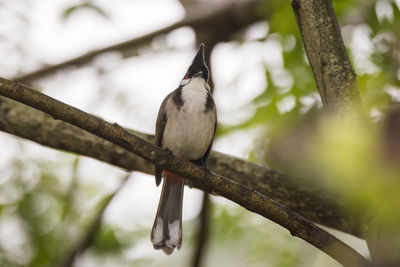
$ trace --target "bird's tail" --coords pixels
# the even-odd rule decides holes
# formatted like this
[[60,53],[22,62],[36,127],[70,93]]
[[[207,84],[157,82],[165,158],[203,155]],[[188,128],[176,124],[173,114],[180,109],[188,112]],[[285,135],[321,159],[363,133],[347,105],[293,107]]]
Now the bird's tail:
[[157,212],[151,234],[151,240],[155,249],[161,249],[168,255],[174,251],[175,247],[179,249],[182,243],[182,206],[183,202],[184,180],[179,176],[167,171],[163,171],[164,180],[160,199]]

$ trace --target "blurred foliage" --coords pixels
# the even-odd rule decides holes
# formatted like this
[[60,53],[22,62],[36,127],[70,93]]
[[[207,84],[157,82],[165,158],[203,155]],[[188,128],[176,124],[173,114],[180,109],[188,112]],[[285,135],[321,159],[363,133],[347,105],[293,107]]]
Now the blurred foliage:
[[[91,253],[103,257],[120,253],[124,248],[134,246],[137,237],[147,237],[148,231],[140,230],[136,232],[131,232],[122,240],[116,237],[116,231],[120,234],[122,230],[107,224],[102,225],[95,233],[93,240],[86,240],[86,233],[99,226],[97,223],[104,207],[109,202],[112,195],[101,193],[101,188],[93,184],[82,184],[77,173],[79,157],[69,155],[58,160],[44,161],[27,158],[17,159],[8,166],[1,170],[3,175],[7,173],[4,169],[13,170],[9,174],[2,177],[3,182],[0,186],[0,192],[8,192],[8,194],[1,194],[0,235],[4,237],[0,243],[0,266],[59,266],[76,246],[82,247],[82,244],[92,247]],[[61,169],[71,177],[58,177]],[[69,165],[73,168],[68,170]]]
[[101,228],[101,230],[97,233],[95,242],[94,243],[93,249],[95,253],[99,253],[100,255],[105,253],[116,252],[114,253],[120,252],[121,245],[118,241],[116,237],[115,231],[114,227],[106,226]]
[[[219,266],[223,264],[234,267],[247,266],[253,267],[262,266],[287,267],[290,266],[318,266],[318,259],[319,253],[310,245],[299,239],[293,238],[286,230],[256,214],[249,213],[241,207],[229,205],[223,206],[216,204],[212,204],[212,211],[213,217],[208,250],[214,252],[207,254],[205,266]],[[334,260],[330,259],[324,261],[324,266],[337,266]]]
[[[221,135],[234,130],[256,127],[261,132],[250,155],[250,159],[278,168],[297,176],[309,177],[311,183],[321,183],[327,190],[334,191],[344,200],[350,212],[370,221],[371,217],[378,229],[386,229],[384,235],[392,237],[395,241],[391,240],[395,247],[400,248],[400,232],[398,228],[400,217],[398,211],[400,184],[399,161],[392,162],[383,153],[385,138],[384,130],[386,114],[400,102],[400,8],[398,1],[382,0],[345,0],[333,1],[337,17],[343,33],[343,39],[351,61],[358,77],[358,84],[365,112],[368,117],[367,121],[347,122],[341,118],[320,116],[322,105],[304,50],[289,1],[264,1],[259,8],[259,12],[266,15],[270,33],[261,42],[278,41],[282,47],[283,69],[265,64],[265,73],[267,85],[263,93],[254,98],[250,104],[256,109],[249,119],[236,125],[227,127],[222,126]],[[400,133],[392,137],[400,143]],[[278,76],[278,72],[285,72],[286,76]],[[286,78],[288,82],[281,81]]]
[[[398,5],[395,1],[355,0],[333,0],[337,17],[343,30],[345,44],[354,68],[358,76],[358,83],[366,114],[379,118],[395,103],[400,101],[399,91],[400,87],[400,34],[398,30],[400,26],[400,13]],[[302,42],[289,1],[276,1],[264,0],[257,11],[262,14],[267,14],[267,20],[270,34],[258,42],[278,41],[282,48],[283,68],[277,71],[276,66],[271,67],[266,64],[266,74],[267,86],[262,94],[253,99],[251,105],[257,107],[251,118],[237,125],[227,127],[222,124],[218,134],[225,134],[233,130],[247,128],[261,125],[265,130],[269,130],[277,125],[294,120],[300,119],[322,108],[320,97],[316,94],[317,90],[313,75],[307,61]],[[265,159],[255,157],[258,151],[253,151],[251,159],[265,162]],[[283,71],[286,76],[279,76]],[[264,134],[260,138],[265,139]]]
[[[59,159],[45,162],[34,159],[24,158],[22,163],[19,159],[5,168],[13,170],[9,177],[2,177],[6,181],[0,185],[0,191],[15,191],[13,196],[2,200],[0,219],[0,234],[3,238],[0,244],[0,266],[60,266],[75,248],[86,238],[86,234],[96,221],[98,212],[112,195],[100,193],[101,189],[92,184],[82,184],[78,175],[79,158],[72,155],[68,155]],[[211,202],[212,226],[207,250],[215,252],[207,254],[205,266],[219,266],[218,262],[230,262],[232,266],[273,266],[277,267],[296,266],[315,266],[319,252],[309,245],[305,245],[304,241],[292,237],[282,228],[256,214],[252,214],[237,206],[226,206]],[[116,266],[169,266],[170,262],[146,256],[128,257],[129,251],[140,246],[141,242],[149,242],[149,227],[126,230],[104,222],[99,228],[82,256],[96,262],[96,266]],[[190,256],[195,246],[196,238],[197,218],[184,223],[184,246],[181,252],[176,253],[177,257]],[[56,175],[62,168],[69,178]],[[336,266],[334,260],[328,260],[325,266]],[[97,195],[96,200],[91,205],[86,202],[93,202],[93,195]],[[81,266],[79,259],[76,266]],[[230,260],[225,258],[231,254]],[[30,173],[29,180],[26,174]],[[66,178],[69,182],[65,183]]]
[[[378,1],[353,1],[333,1],[337,17],[343,32],[343,38],[353,66],[358,76],[358,83],[365,111],[373,123],[362,121],[347,121],[342,118],[318,116],[316,112],[322,106],[309,101],[302,101],[316,91],[310,68],[305,60],[304,50],[296,28],[292,29],[283,23],[276,23],[274,17],[270,22],[271,32],[280,34],[282,41],[287,34],[295,37],[297,42],[293,50],[282,50],[285,68],[293,77],[293,86],[282,95],[294,95],[297,103],[290,111],[283,114],[264,112],[264,121],[259,120],[256,122],[266,126],[266,134],[262,135],[260,143],[252,153],[253,159],[274,165],[294,174],[312,178],[313,183],[320,182],[329,189],[339,193],[348,204],[349,212],[358,213],[360,217],[374,218],[375,222],[394,236],[400,237],[400,232],[396,229],[400,222],[398,209],[400,185],[399,162],[393,163],[384,153],[385,135],[384,131],[386,114],[400,102],[400,31],[400,19],[399,2],[382,0]],[[270,96],[267,105],[260,107],[257,111],[275,109],[266,107],[279,105],[279,98],[270,97],[279,93],[279,89],[274,86],[272,82],[263,94],[253,101],[257,101],[264,96]],[[291,17],[291,10],[282,5],[274,6],[282,17]],[[279,123],[270,123],[275,118],[279,118]],[[254,117],[262,118],[263,116],[256,113]],[[399,133],[393,138],[400,140]],[[268,69],[266,77],[270,81],[268,74]]]
[[[266,15],[269,32],[266,37],[252,42],[266,43],[273,42],[280,44],[283,65],[278,68],[265,63],[266,88],[247,105],[254,107],[254,113],[247,120],[232,126],[222,126],[217,129],[220,136],[239,129],[261,127],[262,131],[250,156],[252,160],[278,166],[289,172],[301,173],[325,185],[328,189],[338,192],[349,203],[350,211],[377,218],[379,223],[398,237],[400,219],[397,211],[400,187],[397,165],[386,158],[382,149],[385,138],[383,116],[395,104],[400,101],[400,14],[398,2],[390,0],[333,0],[338,19],[343,31],[343,38],[352,63],[358,76],[358,83],[366,114],[371,117],[373,122],[346,123],[334,117],[319,120],[318,113],[322,107],[310,67],[307,62],[302,43],[289,1],[263,0],[257,12]],[[49,162],[30,158],[17,158],[1,169],[0,190],[0,266],[57,266],[81,239],[95,221],[97,213],[109,198],[97,185],[80,183],[77,170],[80,158],[62,152],[63,158]],[[209,244],[204,266],[219,266],[223,265],[240,266],[338,266],[334,261],[326,257],[319,261],[319,252],[302,241],[292,237],[278,226],[240,208],[215,203],[211,206],[213,217]],[[150,226],[128,231],[109,224],[101,224],[89,247],[81,257],[97,260],[99,266],[107,266],[111,257],[114,266],[171,266],[171,260],[161,260],[150,255],[129,257],[129,251],[140,248],[141,242],[148,242]],[[74,18],[74,13],[86,8],[108,19],[108,13],[95,1],[80,1],[64,9],[61,15],[64,20]],[[178,257],[189,257],[194,243],[196,220],[185,222],[185,245]],[[25,27],[28,21],[25,13],[18,11],[15,16],[19,22],[16,32]],[[304,130],[305,134],[294,140],[296,147],[288,146],[285,137],[293,133],[297,134]],[[16,1],[0,1],[3,10]],[[125,52],[126,56],[138,55],[135,49]],[[23,58],[25,54],[18,46],[14,51],[19,51]],[[29,8],[27,1],[21,1],[26,5],[21,11]],[[111,97],[107,92],[103,98]],[[4,39],[0,31],[0,40]]]
[[274,132],[271,136],[271,141],[267,148],[268,160],[287,172],[307,178],[310,183],[319,184],[328,191],[333,191],[344,202],[348,212],[356,216],[380,233],[385,239],[385,244],[392,244],[397,252],[400,247],[400,232],[398,226],[400,222],[400,214],[398,210],[400,198],[400,107],[396,106],[386,116],[384,120],[374,123],[363,120],[349,120],[333,115],[321,115],[303,121],[295,125],[287,125]]

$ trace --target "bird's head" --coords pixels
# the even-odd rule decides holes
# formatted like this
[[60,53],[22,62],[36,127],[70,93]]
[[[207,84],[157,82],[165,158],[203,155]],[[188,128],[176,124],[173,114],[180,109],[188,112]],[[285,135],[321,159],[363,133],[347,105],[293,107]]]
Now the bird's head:
[[183,83],[187,83],[190,79],[195,77],[199,77],[203,78],[207,83],[208,81],[209,71],[204,59],[204,47],[203,42],[200,46],[198,51],[186,73],[182,81]]

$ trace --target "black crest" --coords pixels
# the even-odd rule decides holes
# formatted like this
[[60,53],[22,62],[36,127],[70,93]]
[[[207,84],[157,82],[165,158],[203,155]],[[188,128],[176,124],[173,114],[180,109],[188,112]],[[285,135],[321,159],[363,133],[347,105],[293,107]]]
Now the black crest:
[[184,79],[193,78],[191,77],[201,76],[204,80],[208,81],[209,71],[204,59],[204,46],[203,42],[200,46],[198,51],[195,57],[186,74]]

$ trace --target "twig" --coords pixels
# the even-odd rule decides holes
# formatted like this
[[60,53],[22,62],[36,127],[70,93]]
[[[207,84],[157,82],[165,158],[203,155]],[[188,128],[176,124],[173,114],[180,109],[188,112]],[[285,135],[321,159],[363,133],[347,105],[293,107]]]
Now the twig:
[[75,259],[87,249],[91,246],[99,229],[101,225],[103,215],[106,209],[114,198],[121,190],[129,178],[130,174],[127,174],[123,179],[117,189],[113,193],[106,197],[106,198],[99,209],[88,229],[83,236],[70,251],[68,254],[59,266],[68,267],[73,266]]
[[[259,0],[241,0],[236,3],[228,2],[221,5],[216,5],[211,8],[208,2],[206,6],[198,7],[192,11],[182,20],[166,27],[144,35],[119,43],[102,48],[93,50],[84,54],[57,64],[51,65],[35,71],[17,76],[11,79],[26,83],[39,78],[43,77],[70,66],[77,66],[85,64],[91,61],[97,56],[110,51],[122,51],[136,47],[147,43],[157,36],[185,26],[193,27],[197,31],[206,31],[213,30],[219,33],[220,38],[224,38],[228,34],[237,30],[238,27],[244,27],[262,18],[254,12]],[[228,25],[230,27],[223,30],[217,29],[220,24]]]
[[0,94],[45,112],[57,119],[63,120],[105,139],[155,164],[164,166],[168,170],[188,179],[193,182],[196,187],[208,192],[220,195],[242,206],[271,220],[289,230],[291,234],[300,238],[323,251],[337,261],[345,266],[371,266],[370,262],[353,249],[335,237],[298,214],[254,190],[193,164],[174,157],[162,149],[130,133],[115,123],[111,124],[99,118],[54,99],[19,83],[10,81],[0,78]]

